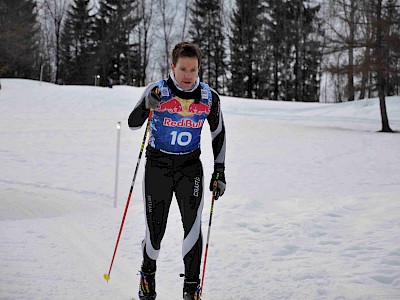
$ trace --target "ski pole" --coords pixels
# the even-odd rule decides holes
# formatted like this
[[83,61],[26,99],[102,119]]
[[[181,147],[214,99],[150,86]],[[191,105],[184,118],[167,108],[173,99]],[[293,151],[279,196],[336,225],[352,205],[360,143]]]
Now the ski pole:
[[153,110],[150,110],[150,112],[145,132],[143,138],[135,170],[128,197],[125,208],[119,231],[115,247],[108,273],[107,273],[103,275],[104,279],[108,282],[110,278],[110,275],[115,257],[119,242],[124,224],[129,205],[134,185],[138,171],[144,147],[146,142],[147,136],[150,126],[150,122],[152,115]]
[[215,198],[215,194],[214,196],[217,187],[218,173],[217,176],[213,184],[213,188],[211,205],[209,222],[208,229],[206,246],[204,258],[204,262],[203,266],[201,283],[200,292],[200,297],[202,294],[206,267],[208,252],[210,235],[212,220],[214,206]]

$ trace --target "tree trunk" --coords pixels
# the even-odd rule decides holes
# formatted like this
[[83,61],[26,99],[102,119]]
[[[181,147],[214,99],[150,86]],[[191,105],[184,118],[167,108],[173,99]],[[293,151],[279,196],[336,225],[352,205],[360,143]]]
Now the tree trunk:
[[356,23],[355,16],[356,8],[354,0],[352,0],[351,3],[350,13],[349,28],[350,31],[348,45],[348,57],[349,61],[348,68],[348,89],[347,94],[348,92],[348,101],[353,101],[355,98],[354,91],[355,93],[354,82],[354,51],[355,37]]
[[382,123],[382,128],[381,132],[393,132],[389,125],[389,122],[387,114],[385,96],[385,78],[384,73],[385,63],[383,55],[382,38],[382,16],[381,18],[382,10],[382,0],[378,0],[377,9],[377,32],[376,51],[378,55],[378,59],[376,63],[377,70],[378,76],[378,90],[379,96],[381,117]]
[[368,80],[368,76],[369,70],[368,72],[368,67],[370,64],[370,49],[367,47],[365,50],[364,58],[364,62],[362,68],[362,77],[361,82],[360,95],[359,99],[364,99],[366,95],[366,88]]
[[[366,43],[363,63],[361,72],[362,74],[361,82],[360,95],[359,99],[369,98],[370,92],[370,82],[369,78],[371,65],[371,48],[369,44],[369,43],[372,39],[373,35],[373,30],[370,22],[368,21],[367,21],[365,27],[365,37]],[[367,20],[371,20],[372,18],[370,14],[372,13],[366,11],[365,16]],[[367,88],[368,90],[368,95],[366,95],[367,93]]]

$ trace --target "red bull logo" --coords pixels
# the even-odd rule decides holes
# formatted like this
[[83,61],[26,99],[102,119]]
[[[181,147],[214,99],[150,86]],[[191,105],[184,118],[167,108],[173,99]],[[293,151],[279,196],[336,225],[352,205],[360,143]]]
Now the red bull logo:
[[198,115],[207,114],[207,116],[210,112],[210,107],[207,105],[203,103],[196,103],[194,102],[189,105],[188,112],[191,113]]
[[174,98],[172,99],[167,101],[159,104],[155,110],[160,112],[167,111],[172,114],[172,113],[176,113],[184,111],[183,110],[182,104],[176,99]]
[[174,121],[170,118],[164,118],[163,124],[164,126],[173,127],[193,128],[201,128],[203,124],[204,120],[199,120],[199,122],[195,122],[189,119],[186,119],[184,118],[179,121]]
[[208,115],[210,112],[210,106],[203,103],[196,103],[192,100],[182,99],[178,97],[173,98],[159,104],[155,110],[159,112],[164,112],[166,111],[171,114],[175,114],[176,113],[180,115],[185,117],[189,117],[195,115],[204,115],[202,114]]

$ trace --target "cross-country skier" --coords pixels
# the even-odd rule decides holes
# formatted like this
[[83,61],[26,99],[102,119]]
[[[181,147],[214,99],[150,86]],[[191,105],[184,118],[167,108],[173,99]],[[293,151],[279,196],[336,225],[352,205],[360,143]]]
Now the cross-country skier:
[[150,131],[149,144],[146,150],[146,162],[144,178],[144,201],[146,230],[145,237],[142,243],[143,259],[140,274],[139,299],[156,299],[156,286],[155,282],[156,268],[156,263],[160,250],[161,242],[165,232],[170,205],[174,194],[177,200],[181,215],[184,231],[184,238],[182,248],[182,252],[185,269],[183,291],[183,299],[200,299],[200,270],[202,251],[202,242],[201,223],[203,204],[203,170],[200,158],[200,137],[203,124],[206,118],[210,126],[214,159],[214,171],[211,178],[210,191],[216,181],[214,193],[215,200],[224,194],[226,184],[224,171],[225,167],[225,129],[218,94],[206,84],[201,82],[198,75],[201,61],[201,51],[197,45],[189,42],[181,42],[176,45],[172,52],[171,70],[168,79],[158,81],[149,84],[129,117],[128,124],[131,129],[136,129],[141,127],[148,117],[152,108],[153,113],[150,123]]

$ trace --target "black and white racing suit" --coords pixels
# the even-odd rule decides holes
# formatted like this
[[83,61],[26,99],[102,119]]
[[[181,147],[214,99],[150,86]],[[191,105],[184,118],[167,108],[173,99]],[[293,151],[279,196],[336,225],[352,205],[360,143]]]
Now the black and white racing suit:
[[191,92],[186,92],[177,88],[173,80],[169,76],[168,80],[163,80],[149,84],[129,117],[128,124],[131,129],[140,128],[148,118],[150,110],[145,108],[145,97],[153,89],[158,88],[161,95],[161,102],[154,111],[151,119],[149,144],[146,150],[146,162],[143,188],[145,213],[146,229],[145,237],[142,244],[143,252],[143,259],[142,270],[147,273],[156,272],[156,261],[159,254],[161,242],[165,232],[170,205],[174,194],[178,203],[184,230],[184,238],[182,248],[182,252],[185,268],[185,279],[195,281],[199,279],[202,251],[202,242],[201,223],[203,204],[203,168],[200,159],[200,134],[205,118],[209,122],[211,133],[215,168],[224,169],[226,144],[225,139],[225,129],[220,106],[220,99],[217,93],[202,82]]

